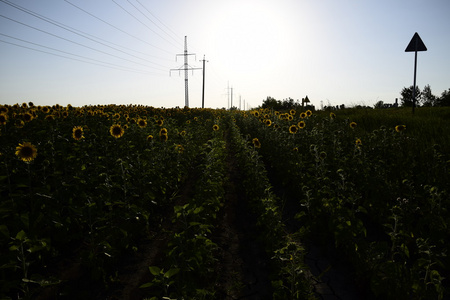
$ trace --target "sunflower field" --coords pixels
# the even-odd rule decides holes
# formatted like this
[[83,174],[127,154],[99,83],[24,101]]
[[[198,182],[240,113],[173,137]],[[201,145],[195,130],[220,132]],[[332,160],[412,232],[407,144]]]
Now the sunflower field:
[[449,296],[450,262],[448,248],[450,241],[449,183],[450,179],[450,111],[444,109],[422,108],[413,115],[402,110],[280,111],[261,109],[246,111],[178,108],[164,109],[136,105],[74,106],[35,106],[31,103],[0,106],[0,299],[235,299],[246,294],[246,275],[240,266],[230,266],[242,248],[253,248],[251,254],[264,262],[261,270],[265,296],[275,299],[315,299],[314,278],[304,260],[310,245],[321,245],[332,251],[353,267],[358,292],[368,299],[443,299]]

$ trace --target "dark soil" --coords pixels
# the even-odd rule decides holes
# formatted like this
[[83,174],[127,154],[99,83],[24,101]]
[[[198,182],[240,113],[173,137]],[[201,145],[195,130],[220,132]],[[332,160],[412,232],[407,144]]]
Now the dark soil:
[[228,177],[230,181],[226,183],[226,192],[223,209],[218,221],[218,227],[216,231],[218,245],[220,249],[219,254],[219,260],[217,268],[217,289],[219,293],[216,298],[225,300],[238,299],[272,299],[272,295],[271,282],[269,277],[270,271],[270,259],[266,254],[263,247],[257,240],[258,234],[258,230],[256,226],[256,218],[250,211],[242,190],[241,182],[236,163],[232,155],[229,155],[228,162]]

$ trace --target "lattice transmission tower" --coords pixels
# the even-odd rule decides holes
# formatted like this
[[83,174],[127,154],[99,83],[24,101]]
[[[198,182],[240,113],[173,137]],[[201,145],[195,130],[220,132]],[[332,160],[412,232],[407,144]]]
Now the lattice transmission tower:
[[189,103],[188,82],[188,71],[192,70],[192,72],[195,70],[202,69],[200,68],[194,68],[188,65],[188,56],[191,55],[196,55],[188,53],[187,46],[187,36],[185,36],[184,50],[184,54],[178,54],[176,55],[176,59],[180,56],[184,56],[184,65],[177,69],[171,69],[170,71],[170,75],[172,71],[180,71],[178,72],[184,71],[185,77],[185,106],[189,108]]

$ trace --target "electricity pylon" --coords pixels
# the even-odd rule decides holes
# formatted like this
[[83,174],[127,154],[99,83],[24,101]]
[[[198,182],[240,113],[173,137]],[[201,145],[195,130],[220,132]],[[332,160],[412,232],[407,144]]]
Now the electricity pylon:
[[170,71],[170,75],[172,71],[184,71],[185,73],[185,106],[189,108],[189,104],[188,85],[188,71],[191,70],[193,71],[202,68],[194,68],[189,66],[188,63],[188,56],[191,55],[196,55],[194,54],[189,54],[187,50],[187,36],[185,36],[184,53],[182,54],[178,54],[177,53],[176,58],[178,58],[178,56],[184,56],[184,65],[181,67],[177,69],[171,69]]

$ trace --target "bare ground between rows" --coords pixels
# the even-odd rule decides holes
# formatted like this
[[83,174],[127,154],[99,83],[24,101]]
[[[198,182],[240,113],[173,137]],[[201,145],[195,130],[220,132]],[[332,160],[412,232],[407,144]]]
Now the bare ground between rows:
[[241,177],[238,171],[236,162],[232,154],[229,154],[227,163],[228,173],[228,181],[225,186],[226,192],[224,203],[218,222],[215,234],[215,238],[219,248],[217,270],[217,277],[216,290],[218,291],[216,299],[232,300],[237,299],[255,300],[258,299],[272,299],[272,293],[270,276],[270,259],[265,252],[263,247],[258,241],[258,230],[256,226],[256,217],[251,213],[244,195],[241,183]]

